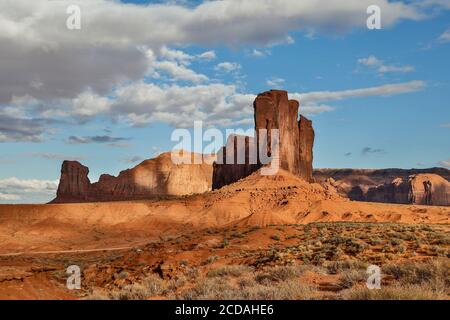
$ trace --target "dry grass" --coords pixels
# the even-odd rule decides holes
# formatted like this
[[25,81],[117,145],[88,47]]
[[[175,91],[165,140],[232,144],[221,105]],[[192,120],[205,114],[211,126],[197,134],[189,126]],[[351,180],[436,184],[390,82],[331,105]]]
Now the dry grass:
[[445,300],[449,298],[445,293],[438,291],[438,292],[431,289],[425,285],[408,285],[406,286],[397,285],[393,286],[389,286],[371,290],[363,287],[357,287],[345,290],[340,295],[342,299],[349,300]]

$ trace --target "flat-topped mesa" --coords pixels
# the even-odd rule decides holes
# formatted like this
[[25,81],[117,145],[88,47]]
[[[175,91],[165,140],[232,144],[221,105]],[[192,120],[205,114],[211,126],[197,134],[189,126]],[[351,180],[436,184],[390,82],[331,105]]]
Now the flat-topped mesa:
[[[293,100],[289,100],[287,91],[279,90],[271,90],[258,95],[253,103],[256,138],[257,164],[252,166],[248,161],[244,165],[240,164],[222,163],[215,163],[213,172],[213,189],[219,188],[226,184],[232,183],[247,176],[261,167],[264,162],[261,158],[261,153],[264,157],[263,149],[260,153],[259,147],[265,148],[266,156],[279,158],[279,168],[288,171],[297,176],[309,182],[313,181],[312,172],[314,133],[312,126],[312,122],[303,116],[298,120],[299,101]],[[273,129],[278,130],[279,144],[278,154],[274,154],[272,143],[272,139]],[[266,129],[267,135],[260,135]],[[265,141],[258,141],[259,138],[267,140]],[[249,153],[248,147],[244,152]],[[228,147],[231,140],[227,140]],[[221,152],[223,155],[224,151],[222,148]]]

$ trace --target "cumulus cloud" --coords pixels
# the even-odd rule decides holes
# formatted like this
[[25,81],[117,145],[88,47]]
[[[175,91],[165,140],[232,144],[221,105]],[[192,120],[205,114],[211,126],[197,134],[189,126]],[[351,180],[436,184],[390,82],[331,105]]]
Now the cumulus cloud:
[[[289,32],[314,29],[326,32],[344,31],[357,27],[365,28],[366,9],[369,4],[377,4],[382,8],[384,26],[388,27],[404,19],[413,20],[422,19],[423,15],[417,7],[406,3],[381,0],[368,0],[356,1],[344,6],[338,1],[323,1],[325,5],[317,5],[317,0],[272,0],[261,2],[257,0],[233,1],[206,1],[195,6],[187,7],[175,3],[142,5],[126,4],[117,1],[95,0],[78,0],[82,14],[81,30],[70,31],[66,27],[66,12],[67,2],[42,0],[0,1],[0,40],[2,44],[0,59],[9,62],[0,64],[0,103],[8,103],[13,95],[20,96],[28,94],[39,99],[72,98],[89,88],[99,94],[103,94],[119,83],[143,79],[148,63],[144,48],[151,48],[170,61],[190,60],[193,58],[181,52],[166,50],[167,46],[186,45],[206,45],[227,43],[231,46],[253,44],[265,45],[284,41]],[[175,70],[175,65],[165,63],[164,68],[183,74],[187,70]],[[214,58],[213,52],[204,53],[202,58]],[[194,77],[196,82],[204,78]]]
[[4,179],[0,179],[0,201],[5,202],[17,202],[26,201],[30,202],[30,199],[41,199],[41,201],[48,201],[55,194],[59,181],[60,180],[49,180],[27,179],[21,179],[14,177]]
[[232,72],[240,69],[241,67],[241,65],[237,63],[233,62],[221,62],[214,67],[215,70],[219,72]]
[[[0,110],[0,142],[39,142],[43,140],[48,125],[53,123],[53,121],[49,119],[28,117],[21,114],[20,110],[13,108],[10,111],[6,110]],[[15,107],[20,109],[20,106]]]
[[370,55],[370,56],[366,58],[362,58],[358,59],[358,64],[364,65],[375,69],[378,73],[382,74],[387,73],[407,73],[412,72],[416,69],[412,66],[406,65],[404,66],[386,65],[383,61],[372,55]]

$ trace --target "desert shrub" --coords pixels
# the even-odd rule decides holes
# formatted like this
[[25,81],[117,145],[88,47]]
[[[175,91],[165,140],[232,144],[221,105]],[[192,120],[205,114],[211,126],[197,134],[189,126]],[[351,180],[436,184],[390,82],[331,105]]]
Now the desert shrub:
[[311,299],[312,293],[311,287],[300,283],[297,279],[286,280],[275,285],[264,285],[258,284],[254,286],[249,287],[245,287],[241,294],[242,298],[247,300],[290,300]]
[[328,273],[333,274],[337,274],[344,271],[352,269],[364,269],[364,270],[368,267],[368,263],[358,260],[345,260],[343,261],[335,261],[331,262],[327,265],[326,266]]
[[268,285],[260,284],[248,280],[235,287],[226,282],[220,278],[207,278],[198,282],[195,287],[187,290],[175,296],[176,299],[189,300],[221,300],[225,299],[242,300],[282,300],[307,299],[311,299],[311,288],[295,280],[290,280]]
[[229,241],[228,238],[224,238],[221,244],[220,243],[220,248],[225,248],[229,245]]
[[345,270],[347,271],[343,271],[339,279],[339,285],[343,288],[350,288],[359,283],[364,282],[367,280],[368,276],[365,270]]
[[85,297],[83,298],[86,300],[109,300],[111,299],[108,293],[109,292],[107,292],[103,290],[94,289],[92,292]]
[[402,285],[423,285],[425,284],[437,291],[450,287],[449,264],[445,259],[436,259],[423,263],[391,264],[387,265],[382,268],[383,273],[394,276]]
[[214,269],[209,270],[207,274],[207,277],[218,277],[229,276],[238,277],[253,270],[250,267],[242,265],[225,265]]
[[268,281],[284,281],[293,279],[299,276],[303,272],[299,267],[287,266],[277,266],[275,267],[266,268],[264,271],[258,273],[255,277],[255,279],[258,283],[262,283]]
[[228,299],[236,299],[235,295],[237,290],[233,290],[233,287],[221,278],[206,278],[198,281],[194,287],[184,291],[182,293],[175,295],[175,299],[186,300],[211,300],[215,299],[219,300]]
[[141,282],[128,285],[119,290],[111,291],[109,294],[112,300],[142,300],[152,296],[158,295],[162,293],[165,287],[162,279],[155,275],[151,275],[145,279]]
[[408,286],[387,286],[380,289],[375,289],[371,290],[364,287],[357,287],[345,290],[341,294],[341,298],[348,300],[443,300],[447,299],[447,295],[441,292],[437,292],[425,286],[410,285]]
[[209,256],[207,259],[202,262],[202,265],[206,265],[210,264],[219,259],[219,257],[217,256]]

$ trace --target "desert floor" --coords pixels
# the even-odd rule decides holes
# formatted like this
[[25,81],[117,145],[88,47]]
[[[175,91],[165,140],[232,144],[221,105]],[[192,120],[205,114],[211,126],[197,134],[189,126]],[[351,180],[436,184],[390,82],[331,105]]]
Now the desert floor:
[[[450,237],[450,207],[445,207],[351,202],[316,184],[308,184],[282,171],[278,176],[261,176],[257,173],[232,185],[205,194],[166,200],[40,205],[0,205],[0,299],[301,299],[448,299],[450,295],[449,257]],[[367,277],[366,268],[372,263],[382,268],[382,285],[380,290],[368,290],[365,286]],[[81,290],[66,289],[66,267],[77,264],[83,273]]]

